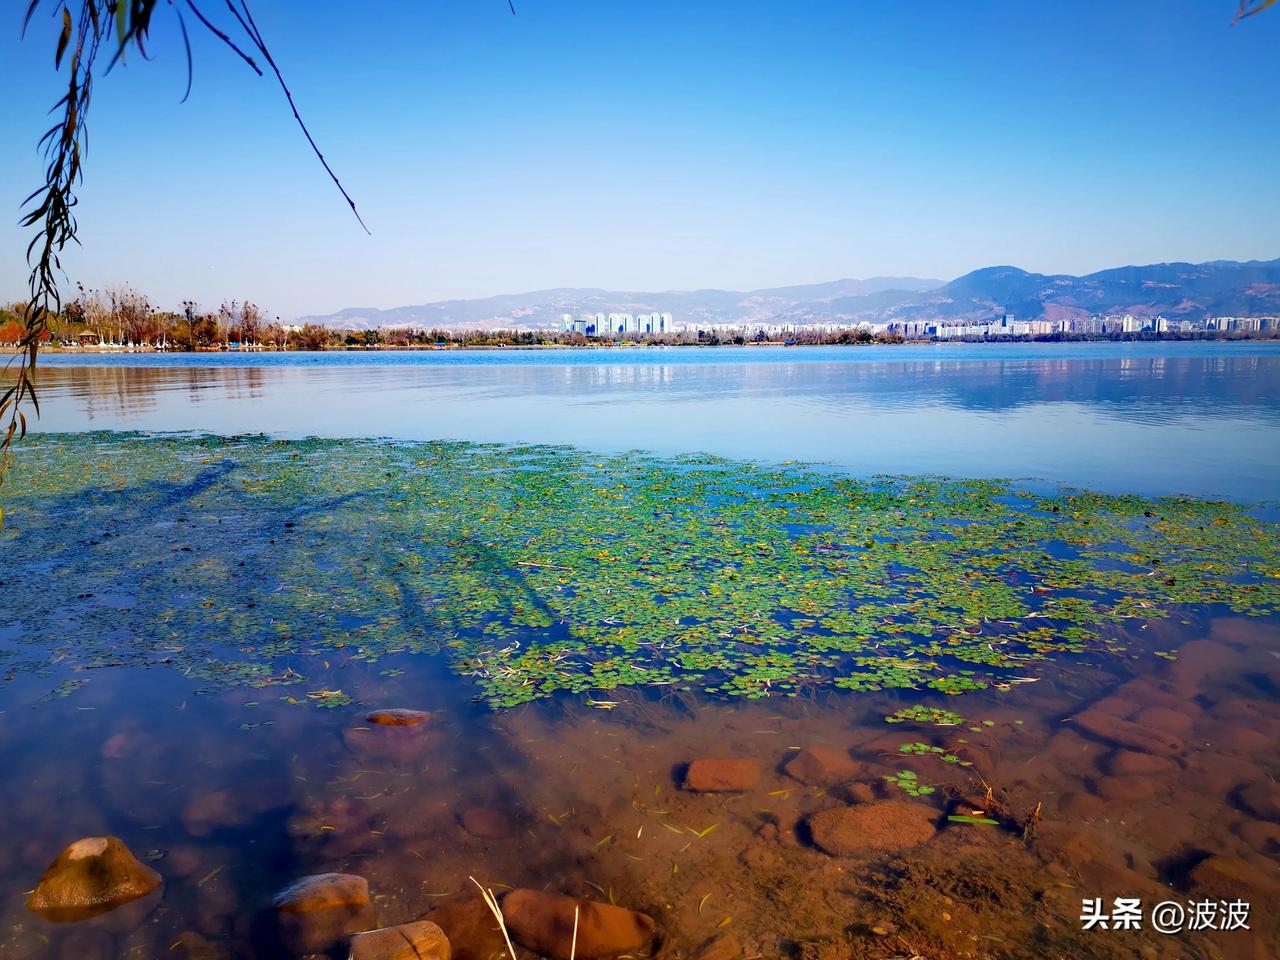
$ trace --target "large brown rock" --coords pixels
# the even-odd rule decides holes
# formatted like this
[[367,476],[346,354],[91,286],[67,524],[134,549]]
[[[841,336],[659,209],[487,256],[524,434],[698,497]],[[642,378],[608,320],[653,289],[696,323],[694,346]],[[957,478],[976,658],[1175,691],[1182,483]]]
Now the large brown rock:
[[814,844],[832,856],[849,856],[872,852],[905,850],[930,840],[935,834],[936,811],[924,805],[905,801],[890,800],[820,811],[809,818],[808,825]]
[[[583,960],[594,960],[647,949],[655,936],[656,926],[652,918],[644,914],[608,904],[531,889],[517,889],[507,894],[501,901],[501,908],[507,928],[515,940],[528,949],[556,960],[569,960],[571,953]],[[576,950],[572,948],[576,907],[579,911]]]
[[370,901],[367,881],[362,877],[350,874],[328,873],[300,878],[277,894],[272,901],[282,945],[295,954],[322,953],[339,944],[352,934],[369,930],[377,925]]
[[162,882],[160,875],[140,862],[120,839],[112,836],[85,837],[67,846],[45,871],[35,889],[26,900],[27,907],[44,918],[57,922],[72,922],[103,914],[121,905],[141,898],[157,888]]
[[421,920],[414,922],[356,934],[351,937],[349,960],[451,960],[450,943],[439,926],[429,921]]
[[691,762],[685,773],[682,785],[684,790],[696,792],[743,792],[756,788],[761,778],[760,764],[752,759],[699,759]]
[[819,746],[801,750],[793,755],[783,767],[786,775],[805,785],[819,787],[831,787],[856,779],[862,768],[843,750]]

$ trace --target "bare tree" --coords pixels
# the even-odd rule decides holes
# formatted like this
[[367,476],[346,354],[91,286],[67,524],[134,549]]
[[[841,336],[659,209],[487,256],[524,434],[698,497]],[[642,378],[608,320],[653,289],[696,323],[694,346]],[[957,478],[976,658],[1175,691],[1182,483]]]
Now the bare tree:
[[246,301],[241,309],[241,320],[242,342],[257,346],[261,335],[262,317],[260,308],[250,301]]
[[118,342],[130,345],[139,345],[150,342],[151,336],[155,331],[154,310],[147,296],[126,284],[121,287],[109,288],[109,294],[113,307],[113,319],[118,335]]

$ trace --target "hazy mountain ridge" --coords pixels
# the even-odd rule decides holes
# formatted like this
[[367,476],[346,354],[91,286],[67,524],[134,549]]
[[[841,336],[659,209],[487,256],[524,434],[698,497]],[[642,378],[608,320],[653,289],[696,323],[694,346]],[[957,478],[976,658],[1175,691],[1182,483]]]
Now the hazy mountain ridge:
[[892,300],[942,286],[936,279],[874,277],[863,280],[845,279],[823,283],[744,291],[710,289],[656,292],[611,291],[598,288],[556,288],[470,300],[450,300],[385,309],[369,308],[347,308],[332,314],[301,317],[299,322],[358,329],[387,326],[498,328],[517,325],[538,328],[558,327],[563,313],[630,312],[670,311],[680,323],[765,322],[798,304],[854,295],[881,296],[887,289],[896,293]]
[[386,309],[349,308],[330,315],[303,317],[300,321],[360,329],[383,326],[490,328],[509,327],[556,328],[563,313],[665,311],[673,314],[678,324],[778,323],[805,324],[934,320],[979,321],[1007,311],[1024,320],[1114,313],[1194,319],[1207,316],[1280,314],[1280,259],[1265,261],[1213,261],[1199,264],[1167,263],[1112,268],[1082,276],[1037,274],[1007,265],[980,268],[948,282],[917,278],[877,277],[747,291],[705,290],[654,292],[610,291],[598,288],[558,288],[472,300],[452,300]]

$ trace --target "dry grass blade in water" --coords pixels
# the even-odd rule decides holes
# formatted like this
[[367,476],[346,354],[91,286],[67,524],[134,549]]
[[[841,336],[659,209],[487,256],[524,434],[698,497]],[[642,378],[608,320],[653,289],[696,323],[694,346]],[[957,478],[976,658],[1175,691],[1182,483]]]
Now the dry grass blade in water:
[[[486,905],[494,916],[503,935],[511,960],[517,959],[500,907],[492,891],[483,887],[472,875],[471,880],[478,888]],[[575,944],[576,942],[576,919],[575,921]]]

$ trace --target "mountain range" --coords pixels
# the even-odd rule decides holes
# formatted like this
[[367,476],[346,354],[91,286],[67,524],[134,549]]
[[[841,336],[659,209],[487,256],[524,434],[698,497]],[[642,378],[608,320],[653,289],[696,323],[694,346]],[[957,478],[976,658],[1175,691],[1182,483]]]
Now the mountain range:
[[1032,273],[1013,266],[993,266],[975,270],[949,282],[912,277],[878,277],[744,291],[710,289],[657,292],[612,291],[595,288],[558,288],[478,299],[441,301],[386,309],[350,307],[329,315],[301,317],[298,321],[349,329],[396,327],[490,329],[520,327],[538,329],[559,328],[561,314],[663,311],[673,313],[677,324],[830,323],[945,320],[958,322],[986,319],[1008,311],[1020,320],[1078,318],[1094,314],[1129,313],[1138,316],[1164,315],[1171,318],[1198,319],[1208,316],[1280,315],[1280,260],[1242,262],[1221,260],[1197,264],[1169,263],[1113,268],[1081,276]]

